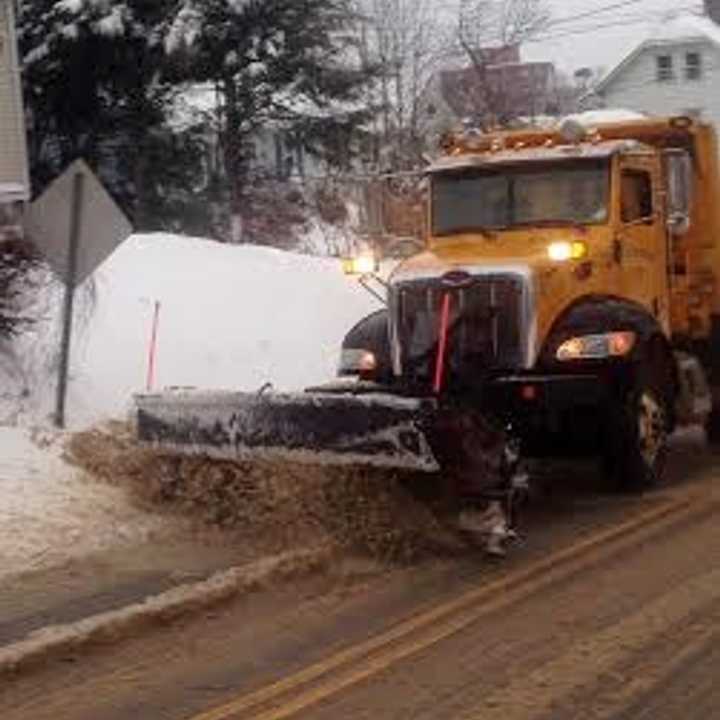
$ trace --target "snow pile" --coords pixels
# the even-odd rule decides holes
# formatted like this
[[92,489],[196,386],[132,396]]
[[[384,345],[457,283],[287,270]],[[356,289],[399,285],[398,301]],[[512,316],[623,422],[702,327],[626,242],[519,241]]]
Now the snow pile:
[[[355,322],[378,307],[378,303],[353,281],[343,275],[340,262],[249,246],[229,246],[210,241],[158,234],[133,236],[79,289],[69,391],[68,416],[72,427],[84,427],[109,418],[124,417],[134,393],[145,390],[153,318],[159,302],[159,323],[155,388],[177,386],[254,391],[269,382],[278,390],[297,390],[329,380],[335,375],[342,338]],[[12,347],[14,377],[0,367],[0,419],[7,421],[24,415],[32,421],[47,418],[52,409],[58,339],[59,289],[51,284],[41,290],[34,300],[44,321]],[[25,378],[20,387],[16,378]]]
[[[343,336],[356,321],[378,307],[377,301],[343,275],[339,261],[292,254],[266,248],[222,245],[211,241],[164,235],[130,237],[77,292],[67,416],[72,427],[84,427],[108,418],[122,417],[131,405],[132,394],[144,390],[148,368],[148,350],[155,310],[159,306],[156,386],[194,386],[212,389],[254,390],[270,381],[279,390],[296,390],[333,378]],[[41,449],[26,430],[1,426],[48,419],[53,408],[58,356],[62,289],[47,269],[40,269],[28,283],[27,313],[39,319],[36,325],[15,342],[0,345],[0,576],[55,565],[68,559],[170,531],[174,525],[130,506],[125,488],[83,481],[82,473],[66,464],[61,457],[61,436],[51,436],[48,445]],[[110,480],[121,480],[132,472],[135,456],[107,453],[107,447],[86,443],[82,452],[75,443],[75,461],[85,469],[102,477],[97,465],[111,467]],[[158,466],[141,462],[141,478],[154,488],[160,480],[144,475],[146,466],[152,472]],[[205,481],[198,475],[193,492],[201,493]]]
[[64,462],[60,456],[58,438],[49,438],[50,445],[41,449],[25,430],[0,427],[0,527],[3,531],[0,546],[0,578],[56,565],[69,559],[120,545],[143,541],[163,533],[170,527],[167,521],[140,512],[131,506],[122,490],[105,485],[88,483],[82,480],[79,473]]

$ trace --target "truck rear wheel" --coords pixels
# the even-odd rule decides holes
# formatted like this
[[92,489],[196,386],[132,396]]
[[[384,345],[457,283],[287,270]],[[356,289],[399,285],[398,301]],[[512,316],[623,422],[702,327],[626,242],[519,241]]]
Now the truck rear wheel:
[[669,419],[666,393],[662,385],[657,381],[658,373],[649,367],[644,367],[623,400],[611,415],[608,431],[608,441],[603,460],[606,471],[615,487],[622,490],[644,490],[658,485],[663,477],[667,455]]
[[720,394],[717,388],[713,387],[712,392],[713,398],[712,409],[705,422],[705,431],[707,440],[709,444],[715,446],[720,445],[720,405],[717,399]]

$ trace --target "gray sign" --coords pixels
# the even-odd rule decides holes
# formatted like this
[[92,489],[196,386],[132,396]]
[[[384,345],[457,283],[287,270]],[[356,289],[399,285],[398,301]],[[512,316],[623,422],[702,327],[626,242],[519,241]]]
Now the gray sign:
[[75,177],[80,174],[84,177],[77,252],[77,265],[75,275],[75,286],[79,285],[100,266],[133,231],[128,220],[84,161],[79,160],[74,163],[29,207],[25,221],[26,236],[38,247],[59,277],[65,280],[68,276],[69,242]]

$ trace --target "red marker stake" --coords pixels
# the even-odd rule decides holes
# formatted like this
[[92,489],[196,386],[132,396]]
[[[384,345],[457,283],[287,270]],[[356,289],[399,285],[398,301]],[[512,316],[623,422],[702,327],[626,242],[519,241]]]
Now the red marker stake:
[[436,370],[434,388],[435,394],[440,394],[443,388],[443,384],[447,346],[449,326],[451,302],[450,292],[446,292],[443,297],[440,320],[438,350],[436,364]]
[[160,310],[161,305],[158,300],[155,304],[149,353],[148,362],[147,383],[146,381],[147,392],[152,392],[154,385],[155,373],[156,355]]

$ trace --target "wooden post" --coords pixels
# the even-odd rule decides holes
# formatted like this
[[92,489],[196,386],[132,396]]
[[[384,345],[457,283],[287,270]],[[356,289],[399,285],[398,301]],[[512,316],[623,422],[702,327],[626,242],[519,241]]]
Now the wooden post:
[[156,300],[154,307],[153,319],[148,360],[148,366],[146,386],[147,392],[152,392],[154,387],[156,361],[157,347],[158,332],[161,303]]

